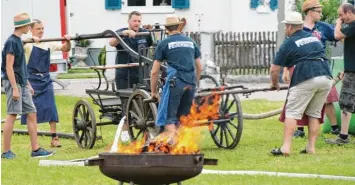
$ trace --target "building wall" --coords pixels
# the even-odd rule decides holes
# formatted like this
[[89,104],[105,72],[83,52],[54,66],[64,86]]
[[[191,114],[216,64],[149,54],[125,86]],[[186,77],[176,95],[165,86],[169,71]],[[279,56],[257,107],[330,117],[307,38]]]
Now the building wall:
[[[250,9],[250,0],[221,0],[217,1],[213,0],[190,0],[190,9],[176,9],[172,11],[164,13],[156,13],[152,12],[148,13],[143,13],[143,24],[152,24],[156,22],[163,23],[166,15],[169,14],[174,13],[181,17],[185,17],[187,21],[186,31],[196,31],[211,32],[222,31],[226,32],[231,31],[273,31],[277,30],[277,10],[266,14],[257,13],[257,11]],[[123,6],[121,10],[105,10],[105,0],[68,0],[68,10],[70,15],[69,20],[70,24],[69,26],[70,34],[96,33],[107,29],[111,29],[115,30],[119,28],[127,26],[127,8]],[[100,47],[104,45],[104,42],[97,40],[94,44],[95,47]],[[144,8],[137,8],[138,11],[145,12]]]

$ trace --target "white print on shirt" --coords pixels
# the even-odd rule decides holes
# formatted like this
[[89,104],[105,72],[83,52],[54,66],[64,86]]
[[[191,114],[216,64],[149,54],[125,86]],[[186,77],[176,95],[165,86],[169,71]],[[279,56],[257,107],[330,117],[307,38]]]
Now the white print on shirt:
[[306,37],[308,38],[303,38],[296,41],[295,40],[295,44],[299,47],[310,43],[316,42],[320,42],[318,38],[314,37]]
[[194,48],[194,46],[193,42],[189,41],[179,41],[175,42],[172,42],[168,43],[169,50],[170,49],[176,48],[180,47],[183,47]]

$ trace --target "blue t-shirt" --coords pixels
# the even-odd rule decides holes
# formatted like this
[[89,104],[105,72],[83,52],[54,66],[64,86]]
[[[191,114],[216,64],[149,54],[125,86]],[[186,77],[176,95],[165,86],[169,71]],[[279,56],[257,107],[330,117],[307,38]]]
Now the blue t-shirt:
[[344,71],[347,72],[355,72],[355,21],[354,21],[349,24],[343,26],[345,27],[342,27],[341,31],[346,37],[344,40]]
[[332,76],[330,70],[329,64],[326,55],[325,50],[323,45],[318,38],[314,37],[313,35],[302,30],[299,30],[291,36],[284,41],[276,55],[275,59],[274,64],[284,67],[290,67],[295,66],[291,81],[290,87],[291,87],[307,80],[319,76]]
[[2,61],[1,70],[4,76],[2,77],[8,81],[8,77],[6,71],[6,58],[7,54],[11,54],[14,55],[14,62],[13,66],[15,77],[16,83],[22,86],[28,85],[27,84],[27,70],[24,51],[23,44],[21,38],[13,34],[7,39],[7,40],[4,45],[4,47],[2,53]]
[[168,65],[173,68],[177,70],[176,77],[177,77],[184,82],[192,85],[196,85],[195,64],[195,59],[199,58],[201,55],[200,51],[196,43],[190,38],[186,36],[179,34],[175,34],[169,36],[159,43],[155,51],[154,60],[158,60],[158,61],[162,62],[166,60]]
[[[122,37],[122,38],[127,45],[133,50],[137,52],[138,52],[138,48],[142,48],[142,47],[146,48],[151,46],[153,42],[151,36],[136,36],[135,38],[131,38],[124,36],[126,37]],[[116,64],[125,64],[134,62],[127,51],[118,51],[117,54],[116,60]],[[128,69],[131,77],[138,77],[138,67],[134,67],[136,68],[130,68],[116,69],[117,71],[117,75],[121,78],[127,78],[128,74]],[[116,47],[117,50],[123,50],[123,48],[119,43]],[[148,32],[148,30],[141,28],[140,27],[138,32]],[[129,29],[127,28],[123,28],[116,31],[118,33]]]
[[302,29],[305,31],[312,34],[314,36],[318,38],[322,43],[325,48],[326,46],[326,41],[330,41],[332,42],[337,41],[334,36],[334,26],[324,22],[318,21],[320,22],[316,22],[314,27],[312,29],[305,27]]

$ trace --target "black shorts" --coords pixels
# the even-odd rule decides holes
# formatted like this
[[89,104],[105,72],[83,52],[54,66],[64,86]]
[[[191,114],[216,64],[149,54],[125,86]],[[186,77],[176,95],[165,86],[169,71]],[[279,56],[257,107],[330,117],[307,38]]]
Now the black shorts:
[[346,111],[351,113],[355,113],[355,72],[345,72],[344,80],[343,81],[343,85],[341,89],[339,104],[340,108],[342,111]]

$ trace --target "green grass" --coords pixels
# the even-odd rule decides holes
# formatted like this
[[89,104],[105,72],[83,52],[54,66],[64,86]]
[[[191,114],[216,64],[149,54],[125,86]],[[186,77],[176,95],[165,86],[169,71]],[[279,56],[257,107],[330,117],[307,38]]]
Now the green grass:
[[77,74],[79,73],[61,73],[63,74],[58,74],[57,77],[59,79],[81,79],[94,78],[98,78],[98,75],[95,73],[79,74],[81,73]]
[[57,75],[57,78],[60,79],[81,79],[94,78],[98,78],[98,76],[94,69],[90,69],[76,68],[72,68],[68,70],[68,73],[62,73]]
[[[231,170],[248,170],[269,171],[334,175],[355,176],[355,145],[339,146],[331,146],[324,144],[324,137],[335,137],[330,135],[321,135],[317,143],[317,155],[302,155],[297,153],[306,145],[306,139],[295,139],[293,143],[293,154],[289,157],[274,157],[268,154],[271,148],[280,146],[282,139],[282,133],[283,125],[278,122],[276,117],[266,119],[253,121],[249,120],[245,120],[243,134],[239,145],[233,150],[218,149],[214,144],[210,136],[205,134],[202,150],[206,158],[215,158],[219,160],[217,166],[205,166],[206,169]],[[89,185],[100,184],[117,184],[117,182],[102,175],[97,167],[42,167],[38,165],[40,159],[31,159],[29,137],[25,136],[13,135],[12,148],[17,155],[16,160],[2,160],[1,175],[3,185],[12,184],[40,185],[65,184],[76,185],[85,184]],[[235,184],[329,184],[352,184],[355,182],[347,181],[332,180],[262,176],[229,175],[201,175],[182,183],[185,184],[218,184],[222,185]],[[61,139],[63,147],[55,150],[57,154],[47,159],[60,160],[67,160],[79,158],[90,157],[107,150],[112,142],[116,128],[115,126],[105,126],[101,128],[102,130],[103,140],[97,141],[93,149],[89,150],[79,149],[74,140]],[[72,133],[71,117],[74,105],[80,98],[64,96],[56,96],[57,105],[60,117],[60,122],[57,127],[60,132]],[[283,102],[270,102],[262,100],[254,100],[250,101],[243,101],[243,111],[246,113],[259,113],[269,111],[280,107]],[[40,144],[47,149],[51,139],[47,137],[39,137]],[[2,94],[2,110],[1,114],[3,119],[6,113],[4,96]],[[39,130],[48,131],[49,127],[48,124],[39,124]],[[15,129],[26,129],[26,126],[21,126],[19,122],[16,122]],[[97,116],[98,112],[97,106],[93,106]],[[98,135],[101,135],[100,128],[98,128]],[[352,143],[355,137],[352,137]]]
[[87,69],[77,68],[72,68],[68,70],[68,73],[96,73],[95,70],[91,69]]

